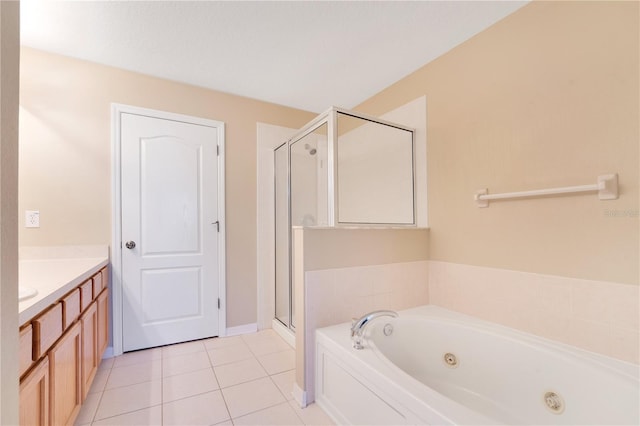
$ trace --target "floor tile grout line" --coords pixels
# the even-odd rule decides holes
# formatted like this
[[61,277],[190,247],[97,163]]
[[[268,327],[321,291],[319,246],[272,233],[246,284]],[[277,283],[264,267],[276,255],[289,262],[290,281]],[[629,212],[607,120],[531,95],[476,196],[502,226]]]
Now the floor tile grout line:
[[[147,409],[159,406],[161,407],[161,419],[164,424],[164,406],[169,403],[208,393],[219,391],[222,397],[228,416],[228,421],[234,424],[223,390],[225,389],[263,379],[268,376],[271,382],[276,388],[280,395],[284,397],[284,401],[235,417],[235,419],[280,405],[285,404],[290,405],[290,400],[278,386],[272,377],[295,369],[288,369],[271,373],[268,372],[258,357],[287,352],[292,349],[278,350],[257,355],[246,340],[242,337],[238,344],[227,345],[217,348],[209,348],[203,343],[203,349],[185,353],[180,353],[170,356],[166,356],[162,351],[160,357],[162,374],[160,378],[161,396],[161,400],[160,404],[153,405],[135,410],[125,412],[99,419],[95,418],[102,402],[104,391],[153,381],[158,379],[154,379],[138,383],[106,389],[109,378],[114,368],[126,367],[132,365],[150,363],[158,359],[151,359],[141,362],[118,367],[115,366],[115,362],[109,367],[104,389],[100,393],[98,404],[92,418],[92,423],[98,421]],[[209,365],[214,375],[218,388],[170,401],[165,401],[164,388],[164,382],[165,378],[191,373],[201,370],[206,370],[206,368],[199,369],[166,376],[164,374],[164,370],[165,360],[174,357],[184,355],[189,355],[205,351]],[[223,388],[220,384],[214,368],[250,359],[254,359],[262,369],[266,375],[261,377],[236,383]],[[244,359],[214,366],[211,357],[210,350],[223,349],[244,344],[248,349],[251,356]],[[274,336],[270,335],[258,337],[253,341],[265,339],[273,340]],[[303,425],[304,421],[294,409],[294,413]]]
[[124,412],[98,419],[94,419],[94,420],[91,424],[95,423],[96,422],[106,420],[125,415],[133,413],[140,411],[147,410],[151,408],[158,407],[162,407],[162,406],[161,402],[160,404],[156,404],[146,407],[139,408],[134,410]]
[[[98,398],[98,402],[96,405],[96,407],[89,423],[93,424],[94,421],[100,406],[104,392],[105,389],[103,388]],[[109,378],[111,374],[111,369],[109,369],[104,385],[106,387]],[[88,398],[89,393],[86,397]]]
[[237,419],[253,414],[281,405],[285,404],[291,408],[296,416],[300,421],[302,425],[306,425],[302,419],[298,415],[293,408],[290,407],[288,399],[283,402],[280,402],[266,407],[243,414],[234,418],[231,418],[231,420]]
[[[222,388],[219,381],[211,360],[211,358],[208,351],[207,352],[207,357],[209,361],[210,367],[213,373],[215,379],[218,386],[218,390],[220,393],[220,395],[225,406],[226,411],[229,417],[229,420],[231,420],[231,413],[228,406],[227,402],[222,391]],[[222,422],[217,422],[220,423]]]
[[[140,382],[112,388],[107,389],[106,387],[108,383],[108,377],[105,383],[105,387],[100,394],[100,399],[97,407],[93,417],[92,423],[113,417],[119,416],[146,409],[158,406],[162,406],[162,397],[163,399],[162,390],[162,376],[158,379],[147,380]],[[161,400],[160,404],[156,404],[129,411],[124,412],[110,416],[98,419],[95,418],[102,402],[102,400],[106,391],[114,391],[121,388],[139,385],[152,382],[160,380],[160,384]],[[109,378],[110,376],[113,369],[111,369],[109,373]]]

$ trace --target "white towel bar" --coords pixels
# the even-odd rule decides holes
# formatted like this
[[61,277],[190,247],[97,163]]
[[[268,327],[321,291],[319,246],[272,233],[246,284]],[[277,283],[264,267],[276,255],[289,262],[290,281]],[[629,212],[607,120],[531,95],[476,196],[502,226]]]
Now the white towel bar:
[[489,207],[489,200],[510,199],[514,198],[533,197],[558,194],[588,192],[597,191],[600,200],[610,200],[618,198],[618,174],[599,175],[596,184],[573,186],[535,190],[494,194],[489,194],[487,189],[480,190],[475,193],[474,198],[478,207]]

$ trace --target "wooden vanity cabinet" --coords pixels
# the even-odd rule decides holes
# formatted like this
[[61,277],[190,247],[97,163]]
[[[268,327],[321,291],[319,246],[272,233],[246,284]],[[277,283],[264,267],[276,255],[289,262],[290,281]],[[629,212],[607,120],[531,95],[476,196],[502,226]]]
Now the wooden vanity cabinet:
[[89,389],[97,371],[98,365],[100,361],[98,354],[98,314],[97,303],[93,302],[83,314],[81,318],[82,334],[82,391],[83,399],[86,399]]
[[49,388],[49,360],[45,357],[21,380],[19,394],[19,419],[20,425],[50,425]]
[[108,277],[106,267],[75,288],[28,323],[23,325],[20,331],[20,425],[71,425],[75,420],[82,404],[88,393],[108,343],[108,296],[107,281]]
[[82,365],[81,356],[82,352],[81,329],[81,324],[77,321],[51,349],[48,354],[49,362],[51,420],[53,425],[63,425],[72,424],[79,411],[83,401],[82,394]]

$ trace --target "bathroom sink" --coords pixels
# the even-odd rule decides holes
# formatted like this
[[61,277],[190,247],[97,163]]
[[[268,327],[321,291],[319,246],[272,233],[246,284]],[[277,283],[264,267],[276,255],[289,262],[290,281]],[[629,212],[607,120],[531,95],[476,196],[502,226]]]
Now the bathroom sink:
[[19,301],[22,301],[30,298],[36,296],[38,292],[36,289],[29,287],[24,287],[20,286],[19,289]]

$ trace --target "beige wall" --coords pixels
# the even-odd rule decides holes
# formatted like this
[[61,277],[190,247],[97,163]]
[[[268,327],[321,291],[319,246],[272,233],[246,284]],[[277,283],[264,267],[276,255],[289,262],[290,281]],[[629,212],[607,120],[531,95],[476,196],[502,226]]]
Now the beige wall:
[[[110,186],[111,178],[110,103],[114,102],[219,120],[226,123],[227,317],[228,327],[256,322],[256,121],[296,128],[313,118],[315,114],[156,78],[23,47],[21,60],[20,113],[20,245],[25,246],[76,244],[110,244],[111,204]],[[41,226],[37,229],[24,229],[24,209],[39,209]]]
[[17,354],[18,338],[18,245],[17,222],[18,174],[18,99],[19,69],[19,2],[0,2],[0,180],[0,335],[2,340],[0,344],[0,424],[5,425],[17,424],[19,419],[18,398],[18,358]]
[[[431,259],[443,261],[605,281],[638,284],[639,234],[638,170],[639,150],[639,2],[533,2],[480,34],[361,104],[357,109],[377,116],[421,95],[427,95],[428,185]],[[620,199],[613,201],[599,201],[596,195],[577,195],[490,203],[490,208],[478,209],[471,198],[476,190],[487,187],[492,193],[595,183],[598,174],[619,173]]]
[[314,228],[304,228],[304,271],[398,263],[419,261],[428,259],[428,252],[429,230],[412,228],[398,229],[359,229],[337,228],[332,229]]

